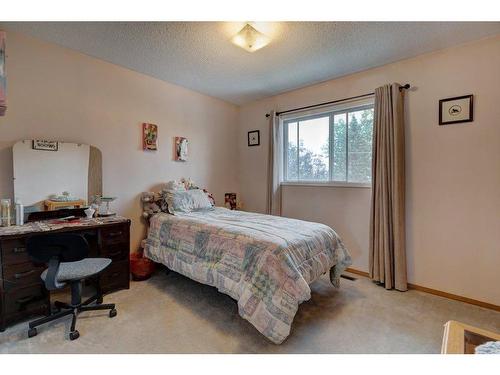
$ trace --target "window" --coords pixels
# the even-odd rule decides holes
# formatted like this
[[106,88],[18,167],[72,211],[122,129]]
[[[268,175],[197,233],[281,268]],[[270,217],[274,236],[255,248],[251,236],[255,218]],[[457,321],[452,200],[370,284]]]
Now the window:
[[326,112],[318,113],[300,117],[288,117],[283,119],[284,143],[284,182],[299,182],[308,183],[312,182],[363,185],[371,184],[372,142],[373,116],[373,99],[369,102],[342,108],[333,108]]

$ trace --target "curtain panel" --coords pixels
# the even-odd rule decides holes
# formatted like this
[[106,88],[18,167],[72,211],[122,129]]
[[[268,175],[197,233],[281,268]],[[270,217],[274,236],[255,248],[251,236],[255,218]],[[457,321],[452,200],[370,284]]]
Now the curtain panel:
[[371,279],[384,284],[386,289],[394,288],[401,291],[407,291],[407,277],[405,239],[405,141],[404,108],[404,90],[400,90],[400,85],[395,83],[382,86],[375,90],[372,172],[372,196],[370,222],[369,274]]
[[268,180],[267,203],[267,213],[272,215],[281,216],[281,192],[282,172],[283,150],[283,140],[282,121],[275,113],[275,111],[271,111],[269,118],[269,145],[268,168]]

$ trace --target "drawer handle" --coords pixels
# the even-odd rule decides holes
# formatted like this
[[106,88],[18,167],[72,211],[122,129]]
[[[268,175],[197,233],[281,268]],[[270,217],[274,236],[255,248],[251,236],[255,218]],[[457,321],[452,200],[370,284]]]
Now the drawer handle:
[[20,279],[24,277],[26,277],[36,272],[33,269],[25,272],[17,273],[14,276],[15,279]]
[[118,272],[116,272],[110,275],[112,276],[109,277],[114,278],[120,275],[120,273]]
[[23,305],[31,301],[36,297],[32,295],[30,296],[29,296],[17,299],[16,302],[17,304],[22,305]]
[[122,235],[122,231],[117,231],[119,232],[114,232],[108,233],[108,236],[111,237],[116,237]]
[[123,251],[119,250],[118,251],[111,253],[106,254],[111,257],[113,257],[121,254],[122,252]]
[[17,253],[22,253],[26,252],[26,247],[16,247],[14,248],[13,249],[13,253],[19,254]]

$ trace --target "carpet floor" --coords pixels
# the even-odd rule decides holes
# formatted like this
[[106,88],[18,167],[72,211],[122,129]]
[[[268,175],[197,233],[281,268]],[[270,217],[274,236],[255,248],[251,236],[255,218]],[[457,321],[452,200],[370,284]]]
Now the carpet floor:
[[110,320],[106,312],[83,313],[76,324],[81,336],[77,341],[70,341],[68,335],[71,317],[39,327],[37,336],[30,339],[27,335],[27,322],[19,323],[0,334],[0,353],[440,353],[443,325],[449,320],[456,320],[493,331],[500,332],[500,313],[490,310],[413,290],[407,292],[387,291],[365,278],[354,275],[355,281],[342,279],[339,291],[332,287],[325,276],[312,285],[312,298],[301,305],[295,318],[290,336],[280,345],[272,344],[246,321],[239,317],[236,302],[211,287],[197,283],[176,273],[157,272],[151,279],[141,282],[131,282],[131,289],[117,292],[105,297],[105,302],[113,302],[117,304],[118,315]]

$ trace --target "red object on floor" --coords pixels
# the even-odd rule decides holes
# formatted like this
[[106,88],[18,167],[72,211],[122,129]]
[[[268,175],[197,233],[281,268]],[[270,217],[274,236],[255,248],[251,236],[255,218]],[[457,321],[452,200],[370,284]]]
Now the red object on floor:
[[131,253],[130,258],[130,268],[133,281],[140,281],[149,279],[153,273],[155,268],[155,263],[149,259],[144,257],[143,256],[142,252],[134,252],[136,253]]

